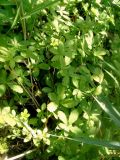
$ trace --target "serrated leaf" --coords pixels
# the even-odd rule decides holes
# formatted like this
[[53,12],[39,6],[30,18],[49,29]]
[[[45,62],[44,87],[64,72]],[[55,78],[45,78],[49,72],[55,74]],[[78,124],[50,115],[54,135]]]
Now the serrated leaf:
[[76,120],[77,122],[77,120],[79,116],[79,111],[76,109],[75,109],[71,111],[69,118],[69,124],[73,124]]
[[18,93],[23,93],[23,89],[20,85],[12,84],[8,86],[14,91]]
[[65,124],[67,124],[67,118],[64,112],[62,111],[58,111],[58,118]]
[[53,112],[57,110],[58,106],[56,103],[52,102],[51,102],[47,105],[47,109],[49,112]]

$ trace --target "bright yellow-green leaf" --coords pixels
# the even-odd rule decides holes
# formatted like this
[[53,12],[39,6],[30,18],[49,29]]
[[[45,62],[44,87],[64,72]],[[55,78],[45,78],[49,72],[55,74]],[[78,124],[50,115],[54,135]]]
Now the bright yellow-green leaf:
[[0,114],[0,124],[4,124],[5,122],[1,113]]
[[71,111],[69,118],[69,124],[73,124],[76,120],[77,122],[77,120],[79,116],[79,111],[76,109],[75,109]]
[[102,86],[100,84],[95,90],[94,94],[96,95],[96,96],[101,94],[102,92]]
[[94,56],[99,57],[101,59],[103,59],[103,56],[107,54],[105,50],[101,49],[98,49],[100,50],[96,50],[94,53]]
[[87,43],[89,49],[92,49],[93,37],[93,32],[90,30],[88,33],[88,35],[87,33],[85,39]]
[[19,85],[13,84],[9,86],[12,90],[18,93],[23,93],[23,88]]
[[69,127],[65,124],[63,123],[59,123],[59,125],[58,125],[60,129],[62,129],[68,132],[69,131]]
[[83,95],[82,96],[82,92],[78,89],[74,89],[73,91],[73,95],[77,97],[79,99],[81,99]]
[[56,103],[52,102],[50,102],[47,106],[48,111],[50,112],[54,112],[58,107],[58,105]]
[[70,129],[71,132],[78,135],[79,134],[83,133],[82,132],[80,128],[76,126],[71,126]]
[[7,124],[11,126],[15,126],[16,125],[16,121],[9,113],[8,115],[4,116],[4,120]]
[[100,68],[96,68],[93,75],[92,76],[95,81],[101,84],[103,80],[104,76],[104,75],[101,69]]
[[67,124],[67,118],[64,112],[62,111],[58,111],[58,116],[61,121],[65,124]]
[[69,65],[71,62],[71,58],[67,56],[66,55],[64,59],[65,61],[65,65]]

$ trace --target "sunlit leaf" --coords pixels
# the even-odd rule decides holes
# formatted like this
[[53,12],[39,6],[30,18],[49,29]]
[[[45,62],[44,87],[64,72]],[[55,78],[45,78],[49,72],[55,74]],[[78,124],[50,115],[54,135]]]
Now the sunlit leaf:
[[77,120],[79,116],[79,111],[76,109],[75,109],[71,111],[69,118],[69,124],[73,124],[76,120],[77,122]]
[[97,87],[94,92],[95,95],[97,96],[101,94],[102,92],[102,86],[101,85],[97,86]]
[[92,49],[93,37],[93,32],[91,30],[87,33],[89,34],[86,34],[85,39],[87,43],[89,49]]
[[62,111],[58,111],[58,116],[61,121],[65,124],[67,124],[67,118],[64,112]]
[[19,85],[13,84],[12,83],[9,87],[14,91],[18,93],[23,93],[23,88]]
[[52,102],[50,102],[47,106],[48,111],[53,112],[57,110],[58,106],[56,103]]
[[104,76],[104,75],[101,69],[97,68],[96,68],[93,75],[92,76],[93,79],[97,82],[101,84],[103,80]]

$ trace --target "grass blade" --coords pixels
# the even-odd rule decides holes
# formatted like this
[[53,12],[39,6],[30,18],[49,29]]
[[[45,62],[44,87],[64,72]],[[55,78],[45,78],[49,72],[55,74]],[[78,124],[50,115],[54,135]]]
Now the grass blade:
[[108,71],[105,69],[104,70],[114,81],[117,87],[119,88],[119,83],[115,77]]
[[50,134],[50,136],[55,137],[66,139],[74,141],[81,143],[92,145],[96,146],[105,147],[113,149],[120,149],[120,142],[114,141],[99,140],[97,139],[86,137],[79,137],[75,138],[60,136]]
[[22,19],[28,18],[32,15],[36,14],[37,13],[43,9],[45,9],[45,8],[50,6],[60,1],[61,0],[56,0],[52,1],[48,0],[50,1],[43,2],[42,4],[37,5],[37,7],[35,8],[30,12],[25,15]]
[[11,27],[8,32],[12,29],[13,29],[17,22],[19,16],[20,10],[20,6],[17,10],[17,12],[13,22],[11,26]]
[[120,73],[119,70],[117,70],[114,66],[109,63],[104,61],[104,64],[110,68],[110,69],[114,71],[117,76],[120,77]]
[[114,106],[104,97],[105,98],[101,97],[103,98],[98,98],[94,97],[95,100],[98,104],[111,118],[116,124],[116,125],[120,127],[120,115],[119,110],[118,112],[116,108],[114,108]]

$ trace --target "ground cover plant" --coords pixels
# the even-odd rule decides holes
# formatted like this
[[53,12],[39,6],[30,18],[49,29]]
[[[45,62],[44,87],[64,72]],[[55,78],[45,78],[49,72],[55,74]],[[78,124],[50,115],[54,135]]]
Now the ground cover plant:
[[118,0],[28,0],[1,0],[0,3],[0,151],[1,159],[5,159],[12,160],[16,159],[57,160],[116,160],[120,158],[120,75],[119,71],[120,65],[120,4]]

